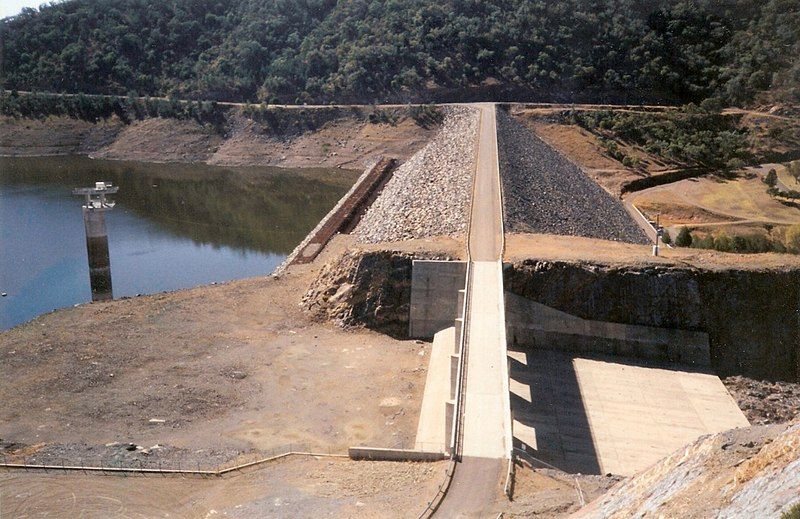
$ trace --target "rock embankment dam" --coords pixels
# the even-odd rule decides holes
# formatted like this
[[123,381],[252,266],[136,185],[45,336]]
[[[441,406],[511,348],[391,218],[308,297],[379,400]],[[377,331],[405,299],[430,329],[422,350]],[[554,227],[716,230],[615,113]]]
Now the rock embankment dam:
[[[48,444],[32,454],[23,448],[21,457],[74,456],[91,450],[114,453],[116,463],[172,463],[223,463],[306,438],[314,447],[291,463],[262,464],[240,479],[253,486],[244,490],[228,480],[208,481],[207,509],[231,511],[243,501],[254,517],[274,513],[278,502],[292,515],[494,517],[506,512],[534,515],[523,499],[508,501],[517,469],[520,494],[533,492],[530,478],[547,477],[524,466],[559,474],[570,497],[559,510],[575,511],[615,483],[662,463],[670,464],[691,445],[727,445],[723,431],[741,428],[741,444],[750,444],[748,422],[718,375],[742,375],[782,382],[799,379],[800,260],[776,254],[746,256],[675,248],[653,257],[645,236],[615,197],[600,189],[583,171],[494,104],[439,107],[444,117],[394,168],[372,168],[318,227],[297,252],[307,256],[271,276],[62,310],[1,336],[0,355],[9,360],[5,384],[25,391],[9,391],[1,422],[4,441]],[[318,130],[324,132],[350,124],[373,131],[376,125],[349,118]],[[170,483],[194,492],[180,501],[196,503],[199,485],[174,479]],[[136,509],[127,481],[112,491]],[[628,496],[617,491],[607,509],[629,507]],[[372,158],[389,155],[386,145],[374,145]],[[435,319],[420,318],[419,308],[434,309]],[[649,500],[648,480],[634,488]],[[220,489],[236,489],[217,507]],[[392,132],[392,125],[381,123],[379,139]],[[584,481],[603,482],[584,494]],[[43,366],[52,369],[51,378],[41,377]],[[738,443],[727,455],[739,457]],[[296,142],[310,142],[302,132]]]
[[[480,125],[477,149],[469,150],[464,138],[457,151],[475,156],[470,226],[466,231],[450,223],[464,210],[464,176],[436,169],[433,157],[414,156],[407,175],[392,180],[355,233],[365,242],[399,242],[376,250],[350,251],[341,263],[332,262],[306,297],[306,304],[318,314],[349,324],[360,324],[396,335],[409,328],[415,260],[446,258],[425,247],[409,253],[401,243],[444,235],[464,239],[468,271],[465,333],[473,335],[466,351],[462,425],[468,430],[470,417],[483,414],[482,430],[501,427],[502,415],[473,407],[492,393],[490,380],[505,378],[514,414],[512,447],[569,472],[631,474],[698,437],[749,423],[716,375],[742,374],[760,378],[795,380],[798,375],[798,341],[796,325],[799,296],[796,265],[786,268],[737,267],[737,257],[714,256],[713,262],[688,251],[670,251],[663,258],[651,258],[648,237],[617,200],[595,183],[578,167],[505,112],[497,111],[492,156],[501,202],[500,210],[480,209],[492,190],[481,183],[482,167],[486,169],[485,123]],[[525,311],[547,313],[547,319],[562,319],[559,329],[591,321],[594,325],[561,334],[612,333],[621,348],[608,350],[609,338],[581,337],[582,350],[568,350],[557,334],[538,336],[554,338],[552,343],[515,344],[501,334],[512,370],[492,372],[498,363],[482,353],[491,340],[468,322],[483,314],[481,329],[491,335],[493,326],[507,326],[505,318],[489,323],[484,318],[505,305],[495,302],[478,311],[472,305],[490,290],[474,278],[486,260],[507,261],[502,275],[507,300],[514,298],[514,318],[525,320]],[[504,481],[499,467],[487,461],[504,455],[472,458],[466,453],[487,452],[494,436],[490,432],[478,450],[462,444],[452,486],[440,509],[443,517],[465,512],[464,503],[483,512],[492,510],[487,486]],[[447,129],[465,120],[446,122],[427,152],[448,141]],[[411,198],[436,202],[437,209],[417,210]],[[551,235],[545,251],[527,236]],[[641,421],[649,412],[671,417],[653,424]],[[500,231],[482,231],[476,222],[495,222]],[[481,379],[485,388],[473,395],[468,388]],[[644,357],[634,344],[650,344]],[[453,155],[439,148],[446,164]],[[465,443],[478,437],[464,431]],[[452,188],[452,207],[444,196]],[[498,251],[484,258],[483,249]],[[471,164],[462,157],[458,167]],[[502,236],[514,237],[509,246]]]

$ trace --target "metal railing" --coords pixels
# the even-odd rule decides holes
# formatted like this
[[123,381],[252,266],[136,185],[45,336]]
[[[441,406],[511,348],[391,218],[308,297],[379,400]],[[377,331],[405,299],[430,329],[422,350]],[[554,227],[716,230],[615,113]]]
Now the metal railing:
[[453,415],[453,423],[450,441],[450,456],[454,461],[458,458],[460,450],[462,424],[463,404],[463,395],[465,390],[464,381],[466,374],[467,340],[468,338],[468,314],[469,302],[471,298],[471,262],[468,260],[465,277],[464,296],[461,311],[461,330],[459,344],[459,361],[456,378],[456,382],[455,401]]
[[435,495],[432,500],[428,502],[426,508],[418,515],[418,519],[426,519],[432,517],[438,508],[445,496],[451,483],[456,467],[456,462],[454,459],[449,462],[449,465],[446,471],[444,480],[439,486]]

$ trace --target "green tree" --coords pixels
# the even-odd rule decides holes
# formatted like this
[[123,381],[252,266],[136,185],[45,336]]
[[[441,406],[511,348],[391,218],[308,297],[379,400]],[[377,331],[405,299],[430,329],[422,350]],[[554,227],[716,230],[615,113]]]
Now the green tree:
[[692,235],[690,231],[687,227],[682,227],[677,236],[675,240],[675,245],[681,247],[691,247],[693,240]]
[[774,169],[770,169],[766,176],[765,175],[764,182],[770,187],[775,187],[778,179],[776,170]]

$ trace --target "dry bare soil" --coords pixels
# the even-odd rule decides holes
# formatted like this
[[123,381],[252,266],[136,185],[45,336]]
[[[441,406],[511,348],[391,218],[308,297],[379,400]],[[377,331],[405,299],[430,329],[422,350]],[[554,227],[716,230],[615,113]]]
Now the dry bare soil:
[[[758,168],[749,168],[733,178],[711,177],[689,179],[645,190],[630,196],[637,206],[647,214],[656,210],[660,211],[668,224],[724,223],[733,222],[752,222],[788,225],[800,223],[800,208],[782,204],[767,193],[767,187],[762,178],[771,169],[785,169],[781,164],[768,164]],[[687,215],[688,210],[695,211]]]
[[[240,115],[232,115],[223,133],[192,120],[152,118],[125,124],[115,117],[95,124],[65,117],[51,117],[45,120],[16,119],[0,116],[0,155],[17,156],[84,154],[99,158],[153,162],[201,162],[220,165],[266,165],[292,168],[305,167],[335,167],[361,169],[384,154],[404,161],[420,149],[437,130],[437,126],[421,126],[410,116],[400,116],[394,124],[370,122],[367,118],[345,116],[329,121],[314,131],[276,132],[264,125]],[[304,116],[298,113],[298,120]]]
[[73,474],[0,473],[0,517],[30,517],[141,518],[164,517],[199,518],[228,517],[232,518],[275,517],[289,518],[306,517],[348,517],[397,518],[415,516],[422,511],[443,480],[446,463],[406,463],[355,461],[327,458],[296,457],[272,463],[265,468],[223,478],[127,477]]
[[87,304],[45,315],[0,335],[0,361],[5,375],[0,380],[0,436],[6,444],[5,454],[17,453],[31,461],[101,457],[115,454],[101,448],[112,442],[160,447],[138,457],[178,458],[190,463],[212,463],[254,451],[270,452],[293,443],[294,448],[342,452],[355,443],[399,448],[413,446],[430,345],[397,340],[366,330],[343,330],[328,324],[312,322],[297,305],[319,265],[292,267],[281,279],[255,278],[225,284],[111,302]]
[[682,264],[711,270],[726,269],[780,270],[800,267],[800,258],[793,255],[772,253],[758,254],[741,254],[723,253],[710,250],[685,248],[661,249],[659,257],[653,257],[651,246],[607,241],[580,237],[533,234],[512,234],[506,236],[506,247],[504,259],[510,262],[521,261],[532,258],[555,261],[589,261],[602,264],[636,266]]

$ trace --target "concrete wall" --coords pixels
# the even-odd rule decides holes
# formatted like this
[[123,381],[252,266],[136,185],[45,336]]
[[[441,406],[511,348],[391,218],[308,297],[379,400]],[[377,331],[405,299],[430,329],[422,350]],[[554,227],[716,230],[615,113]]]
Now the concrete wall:
[[762,379],[797,380],[800,373],[800,271],[790,267],[780,269],[728,268],[703,269],[686,265],[651,265],[613,266],[583,262],[526,260],[514,264],[505,274],[506,290],[529,299],[582,318],[627,324],[706,332],[709,336],[711,365],[719,376],[742,375]]
[[466,274],[466,262],[460,261],[444,261],[414,260],[412,266],[412,274],[409,331],[409,336],[413,338],[431,338],[436,332],[452,326],[459,313],[458,303],[460,290],[464,289]]
[[443,460],[445,456],[444,452],[431,452],[401,449],[394,449],[370,447],[349,447],[348,454],[351,459],[361,460],[364,459],[368,460],[391,461],[436,461]]
[[511,293],[505,292],[507,334],[510,344],[527,347],[564,350],[577,353],[599,353],[672,362],[707,367],[710,363],[708,334],[702,332],[624,324],[584,319],[562,312]]

